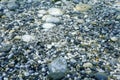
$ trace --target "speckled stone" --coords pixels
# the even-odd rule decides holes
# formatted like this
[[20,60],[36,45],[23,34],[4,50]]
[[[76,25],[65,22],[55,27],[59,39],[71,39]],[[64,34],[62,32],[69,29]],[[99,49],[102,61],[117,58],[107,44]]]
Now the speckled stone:
[[80,3],[81,4],[77,4],[75,7],[75,11],[77,11],[84,12],[90,9],[92,7],[88,4],[84,4]]

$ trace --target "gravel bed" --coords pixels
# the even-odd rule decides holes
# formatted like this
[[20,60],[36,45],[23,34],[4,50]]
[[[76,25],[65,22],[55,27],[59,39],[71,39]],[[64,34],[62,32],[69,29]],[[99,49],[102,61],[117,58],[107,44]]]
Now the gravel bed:
[[0,58],[0,80],[120,80],[120,0],[0,0]]

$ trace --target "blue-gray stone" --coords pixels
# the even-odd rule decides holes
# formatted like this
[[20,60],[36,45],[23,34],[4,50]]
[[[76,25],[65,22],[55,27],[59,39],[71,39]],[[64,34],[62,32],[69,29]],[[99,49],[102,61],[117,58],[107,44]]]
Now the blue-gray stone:
[[99,72],[94,75],[96,80],[108,80],[108,77],[105,73]]
[[13,10],[15,10],[19,8],[19,5],[14,2],[9,2],[7,5],[8,9]]
[[48,65],[49,67],[50,72],[49,77],[53,79],[53,80],[57,80],[60,79],[65,76],[65,72],[67,71],[67,64],[66,59],[63,58],[63,57],[59,57],[54,60]]

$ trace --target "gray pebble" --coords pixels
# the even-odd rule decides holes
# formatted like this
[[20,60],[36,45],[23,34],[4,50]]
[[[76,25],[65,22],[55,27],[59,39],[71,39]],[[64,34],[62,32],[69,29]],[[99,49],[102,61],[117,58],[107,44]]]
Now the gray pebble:
[[1,47],[0,48],[0,52],[9,52],[11,50],[12,46],[13,45],[5,45]]
[[19,5],[14,2],[9,2],[7,5],[8,9],[13,10],[15,10],[19,8]]
[[49,76],[55,80],[58,79],[60,79],[65,76],[65,72],[67,71],[67,64],[66,60],[62,57],[59,57],[55,59],[49,64],[49,68],[50,72]]

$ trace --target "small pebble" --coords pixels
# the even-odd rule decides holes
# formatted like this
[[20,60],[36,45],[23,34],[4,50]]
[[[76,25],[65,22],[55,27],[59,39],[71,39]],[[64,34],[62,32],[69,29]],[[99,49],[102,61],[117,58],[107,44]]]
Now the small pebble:
[[0,52],[9,52],[11,50],[12,46],[13,45],[8,44],[6,45],[5,45],[1,47],[0,48]]
[[94,73],[95,79],[100,80],[108,80],[108,77],[105,73],[99,72],[95,74]]
[[119,39],[116,37],[111,37],[109,38],[113,41],[117,41]]
[[13,10],[15,10],[19,8],[19,6],[13,1],[12,3],[12,1],[7,4],[8,9]]
[[92,7],[90,5],[86,4],[79,3],[81,4],[77,4],[75,7],[75,11],[78,11],[83,12],[87,11]]
[[92,63],[88,62],[86,63],[85,64],[84,62],[83,67],[87,68],[90,67],[91,68],[93,66]]
[[49,14],[51,15],[58,16],[63,15],[63,11],[61,9],[57,8],[50,8],[48,11]]
[[42,26],[43,28],[47,30],[51,28],[55,27],[55,24],[51,23],[44,23]]
[[29,42],[35,39],[35,37],[30,35],[24,35],[21,37],[23,41],[28,42]]
[[51,23],[60,23],[60,19],[56,17],[55,17],[50,16],[46,18],[46,22]]

